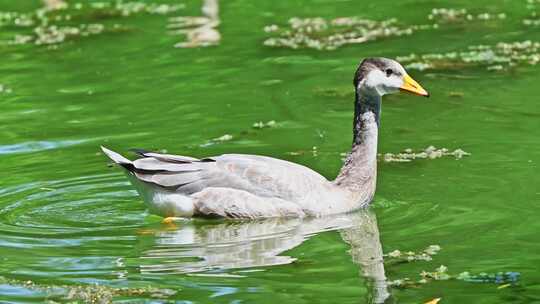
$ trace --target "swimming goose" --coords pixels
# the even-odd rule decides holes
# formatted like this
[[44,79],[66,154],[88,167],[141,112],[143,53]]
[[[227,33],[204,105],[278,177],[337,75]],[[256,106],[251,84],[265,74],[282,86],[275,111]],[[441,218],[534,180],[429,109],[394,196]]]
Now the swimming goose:
[[353,82],[356,93],[354,105],[353,138],[352,148],[335,180],[331,181],[307,167],[283,160],[264,156],[237,154],[227,154],[199,159],[191,157],[138,150],[139,159],[132,161],[104,147],[101,148],[107,156],[123,168],[152,213],[165,217],[165,223],[177,217],[190,217],[197,216],[235,218],[258,218],[320,216],[347,212],[369,205],[375,192],[376,182],[377,146],[378,128],[380,123],[381,99],[383,95],[397,92],[401,90],[427,97],[430,96],[417,82],[410,77],[398,62],[385,58],[367,58],[362,61],[356,71]]

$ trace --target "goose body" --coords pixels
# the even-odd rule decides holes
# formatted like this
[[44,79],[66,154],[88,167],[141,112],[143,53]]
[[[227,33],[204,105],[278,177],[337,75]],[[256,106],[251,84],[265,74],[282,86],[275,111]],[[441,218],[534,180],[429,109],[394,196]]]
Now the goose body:
[[[400,89],[406,90],[422,95],[428,94],[407,75],[399,63],[386,58],[371,58],[363,61],[358,68],[354,81],[356,90],[355,115],[353,126],[353,147],[336,179],[331,181],[307,167],[287,161],[264,156],[237,154],[226,154],[198,159],[192,157],[141,151],[137,152],[140,158],[132,161],[102,146],[103,152],[117,164],[124,168],[130,180],[135,186],[152,213],[165,217],[181,217],[204,216],[236,218],[258,218],[319,216],[347,212],[366,206],[375,194],[377,142],[381,95]],[[390,68],[395,79],[388,76]],[[406,86],[414,86],[413,90]]]

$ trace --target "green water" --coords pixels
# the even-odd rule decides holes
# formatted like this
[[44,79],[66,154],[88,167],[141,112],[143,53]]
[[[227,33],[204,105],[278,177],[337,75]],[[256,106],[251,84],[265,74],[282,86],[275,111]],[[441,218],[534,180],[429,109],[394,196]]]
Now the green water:
[[[126,25],[126,30],[73,39],[54,48],[32,45],[10,45],[4,42],[22,30],[10,27],[0,27],[0,83],[5,89],[0,94],[0,274],[0,302],[70,301],[66,289],[57,286],[88,286],[95,283],[113,288],[157,287],[158,292],[114,294],[114,301],[158,303],[370,303],[385,299],[389,303],[423,303],[440,296],[442,303],[540,303],[540,242],[538,162],[540,158],[539,66],[519,65],[506,71],[490,71],[478,66],[409,72],[433,95],[429,100],[401,94],[384,99],[379,146],[379,152],[399,152],[406,148],[418,150],[430,145],[468,151],[472,155],[459,160],[450,157],[399,163],[379,163],[377,192],[371,211],[317,220],[288,220],[249,222],[191,220],[169,227],[160,223],[160,218],[148,215],[141,201],[118,168],[107,168],[107,160],[99,151],[100,144],[124,152],[137,146],[199,157],[235,152],[267,155],[301,163],[333,179],[351,142],[352,98],[352,74],[363,56],[396,56],[466,50],[467,46],[540,39],[540,28],[521,23],[530,14],[525,1],[296,1],[259,1],[233,0],[220,2],[221,40],[217,46],[194,48],[173,48],[185,38],[167,33],[168,17],[200,15],[200,1],[185,1],[186,8],[167,15],[139,14],[124,18],[87,18],[83,22]],[[506,13],[506,19],[441,25],[439,29],[417,31],[410,36],[392,37],[327,51],[266,47],[264,27],[271,24],[285,25],[290,17],[325,17],[356,16],[377,20],[395,17],[403,24],[425,24],[432,7],[468,8],[471,13]],[[419,281],[421,270],[432,271],[443,264],[450,274],[520,272],[520,281],[512,286],[456,280],[434,281],[411,288],[391,288],[380,278],[382,273],[390,280],[408,278]],[[433,243],[443,248],[432,260],[403,263],[381,262],[380,251],[420,251]],[[39,1],[4,1],[0,1],[1,11],[31,12],[39,7]],[[251,127],[255,122],[275,120],[275,127],[259,129]],[[226,141],[211,141],[228,133],[233,138]]]

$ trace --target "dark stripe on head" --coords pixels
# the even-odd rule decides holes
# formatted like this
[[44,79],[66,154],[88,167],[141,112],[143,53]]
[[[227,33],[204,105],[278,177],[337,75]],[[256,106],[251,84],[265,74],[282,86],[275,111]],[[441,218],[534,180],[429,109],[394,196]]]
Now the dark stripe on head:
[[389,59],[373,57],[375,58],[365,58],[359,65],[356,71],[354,76],[353,83],[356,89],[361,80],[366,77],[369,72],[373,70],[378,69],[383,70],[388,64],[387,60]]

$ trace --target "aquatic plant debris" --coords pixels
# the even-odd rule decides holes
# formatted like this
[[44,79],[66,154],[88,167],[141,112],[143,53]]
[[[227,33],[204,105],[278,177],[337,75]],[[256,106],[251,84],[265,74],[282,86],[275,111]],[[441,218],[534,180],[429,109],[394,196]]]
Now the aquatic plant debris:
[[510,286],[518,284],[520,279],[520,272],[500,272],[488,274],[489,273],[471,274],[468,272],[464,272],[454,275],[448,273],[448,267],[441,265],[431,272],[426,271],[422,271],[419,275],[421,278],[417,280],[413,280],[409,278],[397,279],[388,281],[388,286],[399,288],[405,288],[418,287],[433,281],[458,280],[473,283],[490,283],[500,285],[510,284]]
[[29,280],[22,280],[10,279],[0,276],[0,284],[8,284],[14,286],[20,286],[28,289],[45,293],[47,295],[48,303],[58,303],[68,301],[80,301],[83,303],[112,303],[115,297],[130,296],[148,296],[157,299],[167,299],[177,294],[176,290],[152,287],[132,288],[117,288],[104,285],[95,284],[83,285],[65,285],[43,284],[39,284]]
[[208,140],[206,143],[199,145],[202,147],[206,147],[219,143],[232,140],[233,138],[233,136],[229,134],[225,134],[219,137]]
[[540,25],[540,19],[537,13],[535,12],[534,12],[527,18],[523,19],[523,24],[527,26],[536,26]]
[[518,282],[520,278],[520,272],[500,272],[489,274],[484,272],[474,275],[467,272],[463,272],[458,275],[456,279],[465,281],[469,282],[482,283],[509,284],[514,284]]
[[[446,148],[437,148],[433,146],[430,146],[421,151],[416,152],[409,148],[404,150],[399,153],[384,153],[382,156],[384,162],[409,162],[415,159],[435,159],[447,156],[452,156],[456,158],[456,159],[460,159],[471,154],[461,149],[456,149],[453,151],[451,151]],[[378,155],[381,156],[381,154]]]
[[275,120],[271,120],[267,122],[266,123],[261,121],[257,122],[253,124],[253,128],[258,129],[269,128],[274,127],[276,126],[276,122]]
[[467,11],[467,9],[461,8],[462,9],[446,8],[434,8],[428,16],[428,19],[437,23],[437,24],[454,23],[461,23],[469,21],[478,21],[499,20],[506,19],[506,13],[501,13],[493,14],[485,12],[484,13],[474,14]]
[[449,8],[433,8],[427,19],[432,23],[409,25],[402,24],[395,18],[378,21],[354,16],[329,19],[318,17],[306,18],[294,17],[288,20],[288,24],[284,26],[273,24],[265,26],[264,31],[273,37],[266,38],[263,44],[272,47],[285,47],[294,49],[309,48],[320,50],[334,50],[343,46],[353,44],[358,44],[390,37],[408,36],[419,30],[439,29],[441,25],[477,21],[486,22],[506,19],[506,13],[491,13],[487,12],[477,13],[472,13],[463,8],[459,9]]
[[[475,283],[494,283],[502,286],[509,284],[511,285],[503,287],[505,288],[517,284],[520,278],[520,272],[498,272],[494,274],[480,273],[475,275],[468,272],[463,272],[456,275],[452,275],[448,273],[448,267],[444,265],[441,265],[431,272],[426,271],[422,271],[419,275],[421,278],[417,280],[413,280],[407,277],[405,278],[387,281],[389,286],[400,288],[404,288],[417,287],[432,281],[454,280],[458,280]],[[410,262],[417,261],[431,261],[433,256],[438,254],[441,249],[440,245],[431,245],[419,253],[413,251],[403,252],[399,250],[395,250],[383,255],[386,261]]]
[[235,139],[244,136],[249,135],[253,135],[257,134],[260,130],[274,128],[281,126],[282,123],[279,123],[274,120],[270,120],[266,122],[260,121],[256,122],[251,125],[251,129],[245,129],[240,132],[234,135],[229,134],[225,134],[219,137],[208,140],[204,143],[199,145],[201,147],[206,147]]
[[511,42],[509,43],[501,42],[494,45],[483,45],[469,46],[466,51],[460,51],[444,53],[436,53],[419,55],[412,54],[395,58],[405,65],[406,69],[426,70],[429,69],[461,69],[465,67],[485,67],[489,70],[503,70],[520,65],[537,65],[540,61],[540,42],[534,42],[530,40],[525,41]]
[[389,37],[407,36],[418,30],[432,28],[432,25],[420,25],[406,26],[399,24],[397,19],[393,18],[380,21],[355,17],[341,17],[329,20],[321,17],[307,18],[294,17],[288,20],[288,26],[282,27],[275,24],[269,25],[264,28],[265,32],[275,36],[265,39],[264,45],[272,47],[286,47],[294,49],[309,48],[320,50],[334,50],[345,45],[354,44],[358,44]]
[[9,12],[0,12],[0,27],[5,27],[18,32],[7,43],[13,45],[28,44],[32,43],[36,45],[58,45],[70,39],[100,34],[108,31],[113,32],[123,30],[123,26],[119,24],[108,26],[102,23],[86,22],[93,19],[98,20],[118,18],[123,18],[140,13],[163,15],[172,13],[185,7],[182,3],[174,5],[149,3],[142,1],[125,1],[117,0],[110,2],[78,2],[74,3],[56,2],[54,6],[46,6],[29,13]]
[[0,94],[3,93],[4,93],[8,94],[12,92],[12,90],[4,85],[2,84],[0,84]]
[[539,11],[538,11],[540,3],[540,1],[538,0],[527,0],[527,4],[526,8],[531,11],[530,15],[526,18],[522,20],[522,23],[527,26],[536,26],[540,25]]
[[438,245],[431,245],[422,251],[417,253],[412,251],[403,252],[399,250],[395,250],[383,255],[383,257],[402,262],[423,261],[432,261],[432,256],[437,254],[442,248]]

